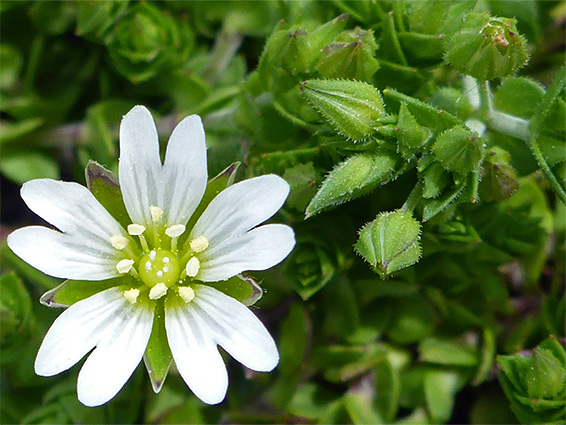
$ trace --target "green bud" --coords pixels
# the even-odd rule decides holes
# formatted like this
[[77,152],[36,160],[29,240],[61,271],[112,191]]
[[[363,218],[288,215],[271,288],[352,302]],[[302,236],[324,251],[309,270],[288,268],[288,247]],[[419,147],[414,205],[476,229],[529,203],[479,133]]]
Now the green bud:
[[325,179],[318,191],[307,207],[305,214],[307,219],[323,210],[324,210],[341,204],[364,195],[370,192],[380,185],[388,181],[393,174],[397,158],[395,154],[388,152],[379,152],[381,153],[363,154],[352,156],[334,168]]
[[565,390],[565,370],[564,365],[560,363],[558,359],[548,350],[535,348],[532,355],[529,369],[526,374],[526,379],[528,396],[535,399],[552,398]]
[[318,62],[317,69],[323,77],[330,78],[343,78],[367,81],[371,79],[379,67],[379,63],[375,58],[375,52],[378,47],[372,31],[367,31],[357,28],[354,30],[343,32],[337,36],[333,43],[326,46],[322,52]]
[[349,139],[356,141],[365,139],[374,133],[375,129],[379,124],[385,113],[383,101],[379,92],[372,86],[366,83],[356,81],[312,79],[301,83],[301,89],[305,98],[314,109],[339,133]]
[[192,35],[187,25],[162,12],[154,3],[142,2],[134,5],[115,25],[107,41],[109,52],[114,64],[119,72],[131,81],[137,83],[145,81],[164,71],[171,71],[181,66],[187,58],[193,43]]
[[398,150],[404,158],[409,158],[419,151],[422,146],[429,140],[433,133],[429,129],[418,124],[414,116],[409,111],[407,105],[403,103],[400,109],[397,127],[395,129],[397,132]]
[[463,174],[476,170],[483,157],[484,151],[483,141],[474,133],[465,127],[461,126],[457,126],[440,134],[434,144],[432,149],[435,156],[445,169]]
[[358,241],[355,246],[356,252],[368,262],[382,278],[384,278],[397,271],[414,264],[419,260],[421,253],[420,238],[421,224],[408,212],[395,211],[380,214],[375,220],[367,224],[361,229]]
[[310,66],[311,60],[311,48],[307,33],[304,29],[296,25],[286,29],[286,25],[281,21],[273,34],[269,38],[266,43],[265,50],[266,59],[271,66],[279,67],[294,75],[306,72]]
[[486,13],[469,13],[466,17],[462,29],[449,41],[445,61],[453,65],[456,70],[464,74],[469,75],[480,80],[488,80],[509,76],[525,65],[528,59],[527,44],[525,38],[517,32],[516,19],[491,17]]
[[479,193],[482,200],[489,202],[500,202],[509,198],[519,188],[517,171],[510,165],[510,155],[501,149],[494,147],[488,153],[482,167],[482,178],[479,188]]

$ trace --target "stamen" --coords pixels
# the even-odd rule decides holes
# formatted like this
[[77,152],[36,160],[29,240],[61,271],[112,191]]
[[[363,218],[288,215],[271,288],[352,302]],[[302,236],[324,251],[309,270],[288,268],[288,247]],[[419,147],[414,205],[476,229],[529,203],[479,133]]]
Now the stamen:
[[144,225],[136,224],[132,224],[128,225],[127,229],[129,234],[133,236],[138,236],[144,252],[148,251],[149,247],[145,238],[142,234],[144,233],[146,229]]
[[138,290],[140,289],[132,288],[131,289],[124,292],[124,294],[123,294],[127,301],[131,303],[131,304],[135,304],[139,295],[140,291]]
[[159,207],[157,206],[150,206],[150,212],[153,222],[158,222],[161,218],[163,214],[163,210]]
[[111,245],[115,248],[119,250],[122,250],[127,247],[128,243],[128,239],[122,235],[114,235],[110,237],[110,239]]
[[190,242],[190,246],[192,250],[196,253],[198,253],[203,251],[208,248],[209,244],[209,242],[207,238],[203,236],[200,236]]
[[191,287],[186,286],[182,286],[178,288],[178,293],[181,298],[186,303],[188,303],[193,300],[195,296],[195,292],[194,291]]
[[157,283],[156,285],[152,287],[149,293],[149,298],[153,300],[156,300],[166,295],[168,289],[166,285],[163,283]]
[[130,259],[123,259],[116,264],[116,268],[119,273],[124,274],[130,272],[134,264],[134,260]]
[[200,262],[197,257],[192,257],[188,262],[186,266],[186,275],[191,278],[196,276],[198,274],[200,267]]
[[138,236],[144,233],[146,229],[145,226],[138,224],[131,224],[127,226],[127,230],[130,235],[134,236]]
[[182,224],[177,224],[169,227],[165,230],[166,235],[172,238],[176,238],[183,234],[186,228],[186,226]]

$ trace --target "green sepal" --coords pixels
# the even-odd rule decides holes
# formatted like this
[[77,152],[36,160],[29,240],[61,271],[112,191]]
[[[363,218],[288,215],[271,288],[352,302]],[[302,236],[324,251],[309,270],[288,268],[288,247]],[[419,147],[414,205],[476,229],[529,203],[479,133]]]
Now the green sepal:
[[422,171],[422,173],[419,166],[419,171],[423,184],[423,192],[422,194],[423,198],[430,199],[437,198],[451,181],[450,174],[445,170],[442,167],[438,162],[433,162]]
[[355,251],[366,260],[382,278],[384,278],[397,271],[415,264],[419,260],[421,253],[420,237],[421,227],[420,223],[408,212],[395,211],[380,214],[373,222],[367,224],[361,229],[358,241],[355,246]]
[[527,43],[524,37],[518,33],[515,19],[507,18],[490,17],[488,13],[469,13],[466,17],[461,30],[452,37],[448,44],[445,61],[453,65],[458,72],[471,76],[480,80],[490,80],[511,75],[527,63],[528,58]]
[[224,281],[214,282],[203,282],[203,284],[207,285],[237,300],[246,306],[250,306],[256,303],[263,295],[263,291],[259,284],[252,278],[242,274],[237,275]]
[[432,150],[436,158],[442,165],[446,169],[457,173],[464,174],[477,170],[479,165],[483,158],[484,150],[483,141],[473,132],[463,126],[458,126],[444,132],[438,136],[432,148]]
[[449,190],[445,192],[439,197],[432,199],[427,199],[423,201],[423,221],[428,221],[446,209],[462,195],[468,184],[467,179],[463,179]]
[[338,133],[353,141],[364,140],[375,132],[375,128],[379,125],[381,118],[385,116],[384,104],[380,94],[375,87],[364,82],[333,79],[312,79],[301,83],[301,89],[306,100]]
[[428,128],[421,126],[410,112],[405,102],[403,103],[400,108],[397,126],[395,129],[397,132],[398,150],[404,158],[409,158],[419,151],[422,146],[431,138],[432,133]]
[[334,41],[323,49],[317,65],[317,69],[324,78],[342,78],[369,81],[379,68],[379,64],[375,57],[375,52],[378,46],[371,30],[367,31],[358,28],[344,32],[338,35]]
[[[185,227],[190,230],[183,236],[187,236],[209,204],[218,194],[229,186],[233,184],[238,169],[240,165],[240,162],[233,163],[208,182],[205,192],[198,206]],[[189,243],[188,239],[185,243]]]
[[406,103],[408,110],[415,118],[420,125],[435,129],[441,131],[449,129],[457,125],[463,124],[463,122],[455,116],[448,112],[437,108],[429,104],[391,88],[387,88],[382,91],[383,95],[387,98],[400,105]]
[[422,340],[419,344],[418,350],[420,355],[420,360],[426,362],[444,365],[471,367],[477,365],[479,359],[477,350],[473,347],[466,345],[463,341],[434,337],[430,337]]
[[330,172],[309,204],[305,212],[306,219],[324,210],[341,204],[369,193],[378,186],[388,181],[394,173],[397,157],[393,152],[380,152],[372,154],[363,154],[352,156],[337,166]]
[[126,227],[131,222],[124,203],[117,176],[100,164],[94,161],[89,161],[85,170],[86,183],[88,188],[94,196],[100,203],[122,226]]
[[311,50],[308,36],[306,30],[297,25],[287,28],[285,23],[281,21],[267,41],[265,47],[265,59],[275,68],[280,67],[291,74],[296,75],[305,72],[309,69],[312,58],[310,54]]
[[510,164],[510,155],[505,151],[497,147],[493,147],[486,156],[481,172],[482,178],[479,187],[479,193],[483,201],[490,202],[501,202],[511,197],[519,188],[518,175],[516,171]]
[[533,350],[530,367],[526,373],[527,392],[529,397],[536,399],[548,399],[553,398],[565,390],[566,371],[563,363],[553,355],[551,351],[538,347]]
[[172,355],[168,343],[165,325],[164,301],[160,299],[155,309],[152,330],[150,337],[143,359],[151,382],[152,388],[155,393],[159,393],[163,386],[172,362]]
[[105,290],[117,286],[127,286],[131,287],[140,285],[131,275],[126,275],[115,278],[99,281],[67,280],[62,283],[58,286],[44,293],[40,299],[40,303],[48,307],[55,308],[65,308],[77,302],[87,298]]

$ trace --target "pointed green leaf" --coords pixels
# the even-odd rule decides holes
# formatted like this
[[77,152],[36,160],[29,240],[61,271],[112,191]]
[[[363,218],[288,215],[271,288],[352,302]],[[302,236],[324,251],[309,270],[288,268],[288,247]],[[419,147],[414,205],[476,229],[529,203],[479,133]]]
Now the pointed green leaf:
[[367,194],[382,184],[388,181],[392,177],[397,159],[395,154],[388,152],[380,152],[381,153],[355,155],[349,158],[334,168],[325,179],[318,191],[307,207],[305,214],[307,219],[323,210],[336,206]]

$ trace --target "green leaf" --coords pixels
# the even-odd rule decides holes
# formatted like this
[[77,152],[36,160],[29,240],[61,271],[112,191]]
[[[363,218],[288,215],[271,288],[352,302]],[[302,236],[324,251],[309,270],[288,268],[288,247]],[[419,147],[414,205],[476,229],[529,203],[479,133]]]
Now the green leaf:
[[421,228],[420,223],[408,212],[395,211],[381,214],[372,222],[366,225],[361,229],[359,239],[355,246],[356,252],[362,256],[376,271],[383,278],[397,271],[416,263],[420,259],[421,249],[419,240]]
[[372,387],[363,380],[359,384],[351,387],[344,397],[344,405],[353,423],[357,425],[374,424],[376,425],[385,423],[374,407],[373,400]]
[[204,283],[218,290],[248,306],[255,304],[263,295],[263,291],[259,284],[251,277],[240,274],[227,280],[211,283]]
[[529,397],[537,399],[548,399],[556,397],[559,393],[564,392],[565,388],[566,371],[564,365],[555,357],[551,351],[541,348],[534,348],[531,360],[531,364],[526,374],[527,392]]
[[303,366],[304,361],[307,354],[311,323],[304,308],[300,303],[294,303],[291,307],[287,316],[281,325],[281,334],[278,343],[281,359],[279,367],[282,374],[291,375],[299,373]]
[[493,106],[499,111],[526,119],[530,119],[535,112],[538,104],[545,94],[545,89],[541,84],[531,79],[523,77],[511,77],[504,80],[495,93],[493,100]]
[[40,301],[45,306],[54,308],[67,307],[75,303],[112,287],[123,285],[131,287],[138,285],[130,275],[99,281],[89,281],[67,280],[56,287],[46,292],[41,296]]
[[454,404],[454,399],[460,384],[461,379],[457,372],[448,370],[430,370],[426,372],[424,380],[424,387],[427,409],[433,423],[446,423],[451,417]]
[[482,139],[478,137],[475,133],[462,126],[459,126],[446,131],[440,134],[433,146],[432,150],[436,158],[443,166],[447,170],[463,174],[476,170],[483,158],[484,147]]
[[16,183],[20,184],[33,179],[44,178],[59,179],[59,167],[56,161],[49,156],[38,151],[30,151],[20,150],[12,153],[3,152],[0,162],[0,171],[8,178]]
[[0,276],[0,286],[2,289],[0,292],[0,341],[3,351],[3,356],[2,360],[6,361],[6,348],[20,340],[22,336],[27,336],[30,332],[30,328],[33,321],[32,305],[28,292],[20,279],[14,273],[11,273]]
[[88,189],[92,192],[95,197],[101,204],[122,226],[126,227],[132,223],[126,209],[116,175],[99,164],[90,160],[85,170],[85,176]]
[[385,423],[391,423],[395,417],[399,406],[399,397],[401,388],[399,367],[396,367],[390,359],[388,355],[377,364],[374,370],[375,386],[377,390],[375,394],[377,410]]
[[324,181],[316,194],[312,199],[306,209],[305,217],[308,218],[324,210],[341,204],[364,195],[370,192],[380,185],[388,181],[393,174],[397,160],[396,155],[389,152],[384,152],[380,153],[354,155],[334,168],[329,174]]
[[474,348],[464,345],[462,341],[446,339],[442,339],[437,337],[432,337],[421,340],[418,350],[421,360],[426,362],[444,365],[464,366],[469,367],[475,366],[478,362],[478,357],[477,352]]
[[399,132],[397,134],[398,148],[400,153],[406,158],[410,157],[420,150],[421,147],[429,140],[433,133],[427,128],[420,125],[409,111],[409,110],[405,102],[400,107],[398,122],[395,130]]
[[399,299],[393,313],[394,317],[392,318],[390,327],[386,332],[389,338],[401,344],[408,344],[413,343],[429,336],[434,331],[435,325],[435,314],[433,309],[429,303],[419,295]]
[[290,184],[290,193],[288,199],[287,197],[286,205],[294,208],[300,211],[304,210],[316,192],[316,172],[312,162],[305,164],[300,164],[286,169],[282,177]]
[[0,48],[0,63],[2,63],[2,67],[0,69],[0,89],[10,89],[16,83],[23,64],[23,59],[20,51],[15,47],[4,42]]
[[151,382],[152,388],[155,393],[159,393],[161,390],[166,378],[172,362],[172,355],[169,346],[165,326],[164,302],[159,302],[155,310],[151,335],[144,355],[144,362]]
[[315,79],[302,82],[301,87],[303,95],[312,107],[340,134],[354,141],[363,140],[373,134],[380,121],[385,115],[383,101],[377,89],[369,84],[357,81],[337,80],[320,80]]

